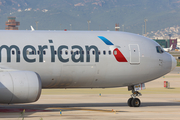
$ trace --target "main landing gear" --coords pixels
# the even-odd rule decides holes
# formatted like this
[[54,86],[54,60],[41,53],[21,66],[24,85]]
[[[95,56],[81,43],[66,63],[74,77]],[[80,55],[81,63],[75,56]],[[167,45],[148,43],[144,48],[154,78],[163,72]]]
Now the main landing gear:
[[133,95],[132,93],[131,98],[128,99],[127,103],[129,107],[139,107],[141,105],[141,101],[137,98],[135,97],[143,95],[139,92],[137,91],[134,91],[134,86],[130,86],[129,88],[128,86],[128,90],[132,90]]

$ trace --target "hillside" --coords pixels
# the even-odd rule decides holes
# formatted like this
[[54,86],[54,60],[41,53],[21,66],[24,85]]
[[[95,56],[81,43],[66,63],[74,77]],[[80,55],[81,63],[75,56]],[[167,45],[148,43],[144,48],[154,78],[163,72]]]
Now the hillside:
[[30,25],[36,26],[35,21],[39,21],[38,25],[38,29],[47,30],[61,30],[65,29],[80,30],[87,30],[88,28],[87,20],[91,20],[90,27],[91,30],[114,30],[115,23],[119,23],[122,31],[122,25],[125,25],[124,30],[130,32],[141,34],[144,32],[144,27],[141,26],[144,25],[144,18],[148,19],[147,24],[147,32],[160,30],[168,27],[180,25],[180,0],[40,0],[36,1],[32,0],[0,0],[0,29],[5,29],[5,22],[8,16],[17,16],[17,21],[21,21],[20,29],[30,29]]

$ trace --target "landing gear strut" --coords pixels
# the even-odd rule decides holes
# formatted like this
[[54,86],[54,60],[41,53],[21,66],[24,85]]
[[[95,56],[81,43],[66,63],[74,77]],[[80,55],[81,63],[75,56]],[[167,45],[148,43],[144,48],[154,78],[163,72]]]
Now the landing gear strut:
[[135,97],[143,95],[139,92],[137,91],[134,91],[134,86],[130,86],[129,88],[128,86],[128,90],[132,90],[133,95],[132,93],[131,98],[128,99],[127,103],[129,107],[139,107],[141,105],[141,101],[137,98]]

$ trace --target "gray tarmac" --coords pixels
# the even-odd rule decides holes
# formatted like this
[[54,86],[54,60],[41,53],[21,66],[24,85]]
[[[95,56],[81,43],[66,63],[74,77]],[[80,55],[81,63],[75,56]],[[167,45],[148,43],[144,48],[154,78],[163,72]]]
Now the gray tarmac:
[[[127,101],[130,97],[131,92],[128,92],[126,87],[124,88],[102,89],[82,89],[74,90],[76,89],[64,90],[59,89],[55,90],[43,90],[40,98],[37,102],[28,104],[6,105],[0,105],[0,120],[22,120],[24,117],[24,120],[51,120],[66,119],[66,120],[70,119],[77,120],[81,119],[82,120],[86,119],[97,120],[101,119],[106,120],[112,119],[119,120],[164,120],[180,120],[180,66],[165,76],[153,81],[146,84],[146,90],[141,91],[142,95],[140,99],[142,103],[139,108],[127,107]],[[170,89],[163,88],[163,81],[170,81]],[[101,96],[98,95],[101,93]]]

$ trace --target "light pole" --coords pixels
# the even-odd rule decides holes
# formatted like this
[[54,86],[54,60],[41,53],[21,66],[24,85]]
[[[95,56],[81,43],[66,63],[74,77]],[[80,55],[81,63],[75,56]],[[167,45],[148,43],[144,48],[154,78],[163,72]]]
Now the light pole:
[[149,19],[144,19],[145,25],[145,37],[147,35],[146,30],[146,23],[148,20]]
[[61,29],[61,23],[60,25],[60,31]]
[[88,32],[90,29],[90,25],[91,21],[89,20],[87,21],[88,25]]
[[122,25],[123,31],[124,33],[124,24]]
[[36,30],[38,30],[38,23],[40,22],[36,21]]
[[70,30],[72,30],[72,24],[70,24]]
[[144,33],[144,25],[142,25],[142,36]]

